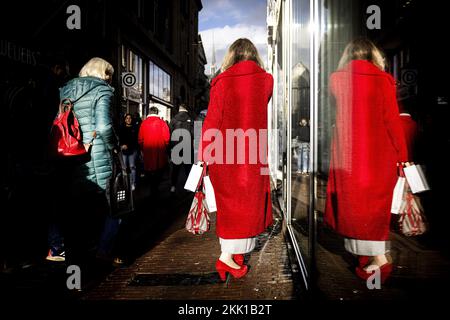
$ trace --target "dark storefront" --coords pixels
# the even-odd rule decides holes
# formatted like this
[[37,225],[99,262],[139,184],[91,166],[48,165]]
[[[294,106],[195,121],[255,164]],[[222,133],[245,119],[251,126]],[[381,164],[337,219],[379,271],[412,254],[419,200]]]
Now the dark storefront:
[[[169,121],[171,108],[182,102],[186,103],[192,110],[196,109],[196,81],[204,76],[197,71],[201,70],[199,55],[202,45],[198,38],[198,13],[202,8],[201,1],[158,1],[136,1],[113,4],[107,1],[80,1],[58,4],[51,2],[40,4],[27,4],[27,10],[20,10],[21,3],[13,4],[9,12],[15,12],[10,16],[4,10],[2,20],[2,79],[7,79],[27,82],[27,74],[45,73],[55,56],[66,60],[70,68],[70,77],[76,76],[82,65],[93,56],[100,56],[112,63],[115,70],[113,85],[117,89],[118,112],[139,112],[141,116],[145,116],[148,105],[152,103],[159,103],[169,109],[163,112]],[[133,72],[136,78],[136,84],[121,91],[123,72]],[[69,25],[75,13],[79,13],[79,29],[69,29]],[[80,11],[69,11],[71,5],[76,5]],[[22,13],[20,19],[16,16],[18,11]],[[20,68],[21,72],[7,70]]]
[[[36,203],[36,210],[45,213],[50,202],[46,193],[46,177],[48,170],[46,165],[48,133],[59,104],[58,89],[66,81],[77,76],[80,69],[90,58],[97,56],[109,61],[115,69],[112,85],[115,89],[114,120],[118,127],[123,113],[131,113],[145,119],[149,107],[156,106],[165,120],[170,121],[180,103],[185,103],[192,113],[205,108],[206,78],[203,73],[205,61],[201,40],[198,34],[198,14],[202,7],[201,0],[177,1],[156,0],[148,1],[80,1],[69,2],[64,1],[28,2],[17,1],[9,3],[7,9],[1,11],[0,26],[0,72],[1,133],[6,137],[1,177],[2,193],[2,203],[8,204],[6,221],[2,225],[2,246],[7,246],[12,239],[17,239],[17,247],[13,251],[37,252],[31,247],[45,243],[45,239],[30,240],[35,238],[39,224],[45,229],[45,222],[34,212],[30,212],[21,204],[25,193],[31,195],[31,201]],[[123,76],[131,72],[135,79],[130,85],[124,85]],[[55,65],[63,69],[64,78],[55,77]],[[21,219],[30,220],[24,225],[20,223]]]

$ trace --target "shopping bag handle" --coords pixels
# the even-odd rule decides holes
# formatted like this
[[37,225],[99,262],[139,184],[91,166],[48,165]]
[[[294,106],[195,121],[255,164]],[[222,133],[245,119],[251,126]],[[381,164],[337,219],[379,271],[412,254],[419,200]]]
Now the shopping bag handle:
[[208,166],[207,162],[201,162],[202,164],[203,170],[196,189],[196,192],[202,190],[203,188],[203,179],[207,174],[207,166]]
[[398,177],[405,177],[404,171],[403,169],[403,165],[401,164],[397,164],[397,173]]
[[399,177],[405,177],[404,170],[405,167],[410,166],[417,165],[412,161],[408,161],[404,162],[397,162],[397,173]]

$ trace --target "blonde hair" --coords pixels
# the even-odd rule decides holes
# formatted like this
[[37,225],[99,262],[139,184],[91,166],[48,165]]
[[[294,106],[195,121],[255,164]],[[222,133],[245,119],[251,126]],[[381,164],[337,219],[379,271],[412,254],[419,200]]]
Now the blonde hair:
[[223,72],[235,64],[242,61],[250,60],[256,62],[259,66],[263,68],[263,63],[254,44],[248,39],[244,38],[240,38],[234,42],[229,48],[225,56],[221,67],[221,71]]
[[82,68],[79,73],[79,77],[96,77],[102,79],[106,81],[110,81],[114,72],[114,69],[110,63],[103,59],[98,57],[94,57],[87,62]]
[[382,52],[377,48],[373,42],[365,38],[357,38],[359,39],[352,40],[346,47],[340,60],[338,65],[338,69],[344,68],[350,61],[355,60],[366,60],[372,63],[376,66],[383,71],[385,70],[385,64]]

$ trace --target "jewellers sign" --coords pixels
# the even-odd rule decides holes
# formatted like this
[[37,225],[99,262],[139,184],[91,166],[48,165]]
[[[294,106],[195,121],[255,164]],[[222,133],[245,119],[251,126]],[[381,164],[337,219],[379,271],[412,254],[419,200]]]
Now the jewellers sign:
[[5,57],[10,60],[21,63],[33,66],[37,66],[37,58],[39,53],[35,52],[30,49],[23,47],[17,45],[11,42],[4,40],[0,40],[0,57]]

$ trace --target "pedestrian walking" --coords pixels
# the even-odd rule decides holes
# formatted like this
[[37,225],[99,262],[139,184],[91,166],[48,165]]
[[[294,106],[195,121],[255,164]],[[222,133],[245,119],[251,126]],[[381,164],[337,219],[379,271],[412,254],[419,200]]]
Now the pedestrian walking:
[[397,180],[397,166],[409,160],[397,104],[395,82],[392,76],[383,71],[385,66],[381,52],[371,41],[361,38],[350,42],[345,49],[337,71],[330,76],[331,92],[336,101],[336,121],[331,150],[331,159],[327,189],[327,195],[325,215],[325,223],[331,227],[344,237],[345,249],[352,254],[359,256],[359,265],[356,270],[358,276],[365,279],[372,275],[373,270],[380,269],[382,282],[388,277],[392,269],[392,264],[387,255],[389,248],[389,231],[391,215],[390,211],[394,186]]
[[[245,143],[237,145],[225,145],[227,132],[253,132],[260,133],[267,129],[267,117],[268,103],[272,95],[273,87],[273,77],[263,69],[263,64],[253,43],[247,39],[238,39],[229,48],[222,65],[220,74],[214,78],[211,84],[210,99],[208,110],[202,129],[201,146],[199,152],[199,159],[208,162],[209,175],[215,191],[217,210],[216,230],[221,246],[221,254],[216,263],[216,268],[223,281],[227,272],[236,278],[244,277],[249,268],[244,263],[244,254],[251,252],[255,248],[256,236],[264,231],[273,221],[272,214],[269,175],[263,173],[267,165],[260,159],[255,163],[249,160],[254,158],[256,150],[250,147],[251,142],[244,138]],[[209,142],[205,136],[211,130],[215,131],[212,136],[223,135],[224,146]],[[259,154],[267,155],[267,135],[258,136]],[[232,163],[219,161],[215,164],[211,156],[211,148],[215,149],[215,157],[232,158]],[[236,161],[237,153],[242,151],[246,160],[242,163]],[[228,155],[226,151],[235,152]]]
[[67,240],[67,255],[72,257],[71,261],[77,263],[79,258],[83,260],[84,250],[91,249],[88,237],[97,235],[98,227],[103,228],[97,244],[97,258],[112,258],[114,243],[122,220],[110,217],[108,204],[107,189],[112,173],[112,150],[118,146],[117,139],[114,129],[111,115],[112,102],[114,89],[110,86],[114,70],[110,63],[101,58],[96,57],[89,60],[82,68],[78,77],[68,82],[60,91],[60,99],[69,99],[73,102],[75,114],[80,124],[84,144],[92,144],[90,151],[90,158],[87,162],[74,163],[71,170],[70,189],[72,197],[70,204],[60,209],[61,211],[69,209],[71,213],[70,235]]
[[[67,188],[67,176],[68,169],[63,163],[56,161],[50,161],[52,169],[50,174],[51,188],[51,198],[52,196],[51,207],[48,222],[48,245],[49,249],[45,260],[61,262],[65,261],[64,230],[67,223],[65,215],[59,208],[63,205],[64,193]],[[44,85],[46,98],[43,98],[43,104],[47,105],[47,113],[44,127],[46,132],[47,139],[48,141],[48,133],[53,119],[50,121],[49,119],[54,116],[59,104],[60,99],[59,94],[59,89],[64,83],[68,74],[68,63],[63,58],[55,57],[51,60],[48,76]],[[48,150],[48,145],[45,149]]]
[[407,147],[408,151],[408,159],[413,161],[417,161],[416,148],[417,142],[419,134],[418,124],[414,119],[411,114],[405,106],[400,106],[400,117]]
[[136,185],[136,162],[138,151],[138,129],[133,121],[132,115],[127,113],[124,117],[124,122],[119,131],[119,142],[122,152],[124,162],[127,167],[131,172],[131,188],[134,192]]
[[309,170],[310,138],[310,128],[307,119],[302,118],[298,126],[298,148],[297,169],[297,173],[300,174],[305,175],[309,174],[310,168]]
[[165,121],[158,117],[159,110],[155,107],[151,107],[149,110],[149,115],[142,123],[139,130],[138,141],[143,155],[144,169],[146,176],[150,181],[151,191],[152,196],[156,195],[165,170],[168,164],[168,153],[167,153],[170,137],[170,133],[169,128]]
[[[172,167],[171,184],[171,192],[175,192],[181,169],[184,168],[184,173],[186,177],[189,175],[190,169],[193,163],[193,156],[194,150],[193,146],[194,128],[194,123],[187,109],[185,104],[180,104],[179,111],[172,119],[169,125],[171,138],[170,146],[172,151],[171,156]],[[175,146],[181,146],[181,148],[174,149]],[[183,140],[187,137],[188,141]],[[175,137],[173,136],[175,131]],[[183,151],[189,151],[186,153]]]

